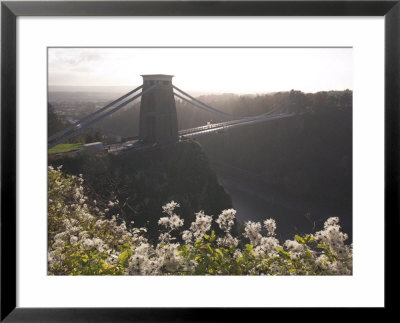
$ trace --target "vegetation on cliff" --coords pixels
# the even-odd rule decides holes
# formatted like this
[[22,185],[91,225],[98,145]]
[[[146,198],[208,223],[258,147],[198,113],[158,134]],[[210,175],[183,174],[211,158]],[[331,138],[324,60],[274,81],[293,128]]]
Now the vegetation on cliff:
[[[62,174],[61,167],[55,169],[50,166],[48,170],[48,274],[54,275],[248,275],[352,275],[352,245],[346,245],[347,234],[341,232],[338,218],[330,218],[325,223],[324,230],[301,237],[296,235],[293,240],[286,240],[282,245],[275,237],[276,225],[274,219],[268,219],[263,222],[246,222],[244,234],[236,235],[232,232],[236,212],[232,209],[223,210],[218,217],[209,216],[202,211],[198,212],[186,231],[181,231],[186,221],[175,213],[180,204],[172,201],[161,207],[164,214],[157,222],[159,231],[157,242],[150,242],[146,236],[146,228],[129,227],[115,214],[107,218],[107,213],[113,213],[108,209],[103,209],[97,205],[97,201],[90,199],[85,193],[84,181],[82,177]],[[217,224],[220,230],[219,235],[212,229],[212,223]],[[111,201],[108,206],[119,204]]]
[[106,154],[82,154],[53,158],[49,158],[49,164],[55,167],[62,165],[65,172],[72,175],[83,174],[92,199],[95,199],[100,206],[107,209],[108,201],[120,201],[111,207],[112,211],[119,213],[128,224],[133,221],[140,226],[146,226],[152,239],[156,239],[158,231],[157,221],[163,215],[160,206],[173,200],[181,204],[181,215],[187,224],[194,220],[194,214],[202,210],[208,214],[219,214],[222,210],[232,208],[232,202],[230,197],[219,183],[217,177],[210,167],[206,157],[199,144],[192,141],[187,141],[145,151],[137,151],[118,155]]

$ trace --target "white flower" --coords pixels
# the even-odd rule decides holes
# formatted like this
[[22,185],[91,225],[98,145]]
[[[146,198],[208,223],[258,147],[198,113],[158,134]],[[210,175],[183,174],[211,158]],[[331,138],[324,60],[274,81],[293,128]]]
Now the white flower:
[[160,244],[167,244],[171,241],[175,239],[176,238],[174,238],[170,235],[171,234],[167,232],[165,233],[160,233],[159,238]]
[[168,214],[170,216],[168,217],[163,217],[159,219],[158,224],[165,227],[165,228],[170,229],[170,231],[177,229],[182,226],[184,222],[177,214],[173,213],[173,209],[174,210],[176,206],[179,206],[179,204],[173,201],[163,206],[163,212]]
[[301,244],[294,240],[286,240],[284,244],[284,245],[290,252],[291,258],[293,259],[297,259],[304,255],[305,249],[303,244]]
[[177,215],[175,214],[169,217],[164,217],[159,219],[158,224],[163,226],[172,230],[177,229],[182,226],[183,226],[183,220]]
[[304,246],[296,241],[294,240],[286,240],[284,244],[284,245],[288,250],[296,252],[300,252],[304,250]]
[[162,206],[164,214],[165,213],[166,213],[171,216],[173,214],[174,210],[176,207],[180,207],[180,204],[176,202],[172,201],[171,202],[166,204],[167,205]]
[[229,232],[234,224],[236,210],[232,209],[226,209],[228,210],[223,210],[221,214],[220,214],[218,218],[215,222],[218,223],[220,228],[225,232]]
[[52,246],[53,249],[62,248],[64,248],[65,244],[66,243],[62,240],[59,239],[55,240],[55,241]]
[[274,236],[275,234],[276,227],[276,223],[274,219],[271,218],[264,221],[264,226],[267,230],[268,236]]
[[106,247],[103,240],[98,238],[94,238],[93,241],[93,243],[95,247],[99,252],[103,252],[104,251],[104,247]]
[[209,216],[205,215],[203,211],[199,211],[201,212],[196,213],[196,219],[195,221],[191,223],[190,230],[192,231],[195,238],[198,239],[202,238],[206,232],[210,230],[211,226],[212,218],[212,216]]
[[64,232],[59,233],[54,236],[54,240],[59,240],[64,241],[68,239],[68,233],[64,231]]
[[233,255],[234,260],[235,259],[243,257],[242,256],[242,252],[238,249],[236,249]]
[[320,255],[315,261],[315,264],[318,266],[322,266],[324,262],[325,263],[328,259],[328,257],[324,254]]
[[163,268],[168,272],[175,272],[181,267],[181,263],[183,263],[183,259],[181,255],[179,255],[178,248],[179,244],[167,244],[161,248],[157,248],[157,250],[156,251],[159,263],[159,266]]
[[90,249],[90,248],[94,247],[94,243],[93,240],[89,239],[87,239],[83,241],[82,245],[84,249]]
[[279,246],[279,242],[276,238],[272,237],[262,237],[260,241],[260,245],[255,248],[255,256],[258,257],[263,257],[267,255],[270,256],[274,256],[278,253],[277,248]]
[[89,236],[87,231],[82,231],[78,234],[79,238],[80,239],[85,239]]
[[325,229],[331,226],[335,225],[339,223],[339,218],[337,217],[331,217],[329,218],[325,221],[324,226]]
[[239,241],[237,240],[239,239],[234,238],[231,234],[227,233],[224,237],[220,238],[217,239],[217,244],[220,246],[224,247],[237,246]]
[[190,243],[192,239],[193,235],[191,231],[187,230],[183,231],[182,235],[182,239],[187,243]]
[[170,225],[171,229],[177,229],[182,226],[183,226],[184,221],[177,215],[172,215],[170,218]]
[[140,245],[135,248],[134,253],[136,255],[147,256],[152,252],[152,248],[150,244],[146,243],[141,243]]
[[133,254],[130,259],[129,264],[129,273],[132,275],[138,274],[143,275],[152,275],[157,273],[157,266],[158,268],[157,262],[151,259],[154,252],[153,248],[147,243],[142,243],[136,247]]
[[158,224],[165,227],[166,228],[168,228],[169,224],[169,217],[163,217],[159,219]]
[[254,246],[258,245],[258,244],[260,241],[262,236],[261,235],[259,232],[261,231],[261,224],[258,222],[247,221],[245,225],[245,232],[243,235],[248,238],[249,238],[251,244]]
[[338,224],[339,220],[337,217],[330,217],[324,224],[324,230],[316,232],[314,236],[317,241],[321,241],[325,243],[330,249],[336,253],[336,255],[342,258],[347,258],[347,255],[351,253],[351,248],[350,248],[344,244],[344,241],[348,239],[348,235],[342,232],[341,233],[341,228]]

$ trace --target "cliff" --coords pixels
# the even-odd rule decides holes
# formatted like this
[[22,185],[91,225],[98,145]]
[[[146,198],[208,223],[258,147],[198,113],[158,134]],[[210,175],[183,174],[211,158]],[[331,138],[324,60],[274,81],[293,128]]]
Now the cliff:
[[[206,156],[198,143],[191,141],[186,141],[151,150],[138,152],[130,152],[119,155],[106,154],[100,155],[79,154],[72,157],[67,156],[55,158],[49,156],[49,165],[56,167],[63,164],[63,171],[70,174],[82,174],[85,181],[85,186],[89,188],[91,198],[95,199],[101,208],[110,208],[110,214],[119,213],[126,222],[134,221],[136,227],[141,226],[147,226],[150,237],[154,237],[159,228],[157,221],[163,215],[161,206],[173,200],[179,203],[180,207],[176,212],[184,219],[185,229],[195,218],[194,213],[202,210],[208,215],[214,215],[214,219],[223,210],[232,207],[232,202],[230,197],[219,183],[215,173],[210,167]],[[108,201],[116,201],[120,201],[115,206],[108,205]]]

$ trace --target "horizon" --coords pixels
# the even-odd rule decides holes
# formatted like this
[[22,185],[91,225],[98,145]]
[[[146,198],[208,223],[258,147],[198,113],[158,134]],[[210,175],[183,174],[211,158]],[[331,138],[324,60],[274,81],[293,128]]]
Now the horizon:
[[[70,85],[55,85],[48,87],[48,92],[54,93],[57,92],[68,92],[75,93],[73,92],[92,93],[104,92],[111,93],[120,93],[128,91],[134,88],[133,86],[123,85],[110,85],[106,86],[96,85],[84,85],[80,86]],[[272,95],[276,93],[283,92],[289,92],[292,90],[296,91],[300,91],[306,94],[308,93],[313,94],[320,92],[339,92],[348,90],[353,91],[352,89],[346,88],[344,89],[333,89],[321,90],[313,92],[305,92],[300,90],[294,89],[285,90],[269,92],[245,92],[241,93],[229,92],[213,92],[199,91],[191,89],[188,89],[187,92],[194,93],[197,95],[224,95],[228,94],[235,95]]]
[[142,83],[142,74],[165,74],[174,75],[173,83],[184,90],[189,91],[218,94],[224,93],[247,94],[285,92],[293,89],[307,93],[314,93],[322,91],[340,91],[353,88],[353,75],[352,48],[48,48],[48,88],[61,87],[98,87],[133,88]]

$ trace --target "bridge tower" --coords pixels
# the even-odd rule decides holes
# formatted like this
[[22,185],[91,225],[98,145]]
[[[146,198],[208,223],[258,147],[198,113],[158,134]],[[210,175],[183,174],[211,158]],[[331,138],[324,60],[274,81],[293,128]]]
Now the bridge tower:
[[141,75],[143,78],[143,91],[157,83],[157,86],[149,92],[144,94],[141,99],[140,111],[139,134],[139,140],[148,143],[168,143],[178,141],[178,134],[177,115],[172,84],[172,79],[173,75],[154,74],[150,75]]

